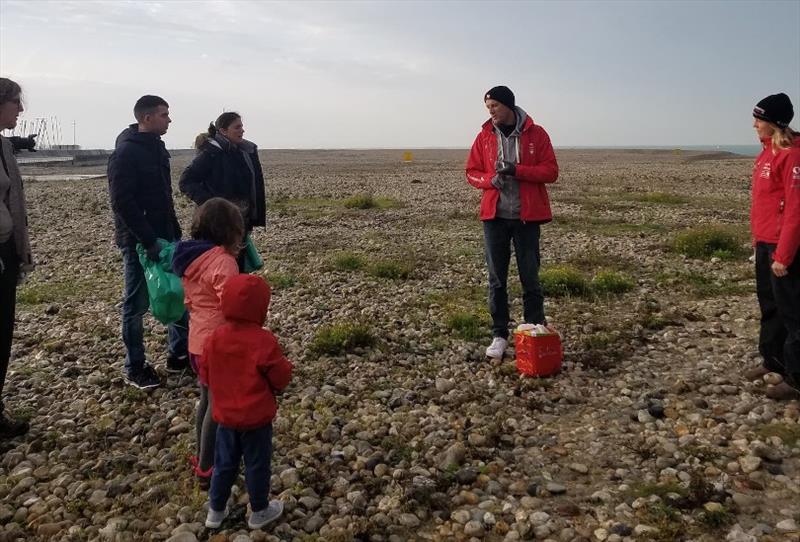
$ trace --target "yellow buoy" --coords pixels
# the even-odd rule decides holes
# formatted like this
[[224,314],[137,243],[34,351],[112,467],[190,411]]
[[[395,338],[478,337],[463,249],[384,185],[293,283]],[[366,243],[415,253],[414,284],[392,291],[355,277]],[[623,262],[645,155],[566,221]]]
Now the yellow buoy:
[[404,162],[409,162],[413,161],[413,153],[409,151],[405,151],[403,157]]

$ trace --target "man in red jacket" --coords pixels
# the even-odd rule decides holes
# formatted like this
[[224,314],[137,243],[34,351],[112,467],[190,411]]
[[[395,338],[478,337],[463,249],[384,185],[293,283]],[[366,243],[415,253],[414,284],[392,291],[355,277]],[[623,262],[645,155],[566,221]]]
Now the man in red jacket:
[[473,143],[466,165],[466,178],[471,185],[482,191],[480,214],[484,231],[485,253],[489,275],[489,307],[493,322],[492,327],[493,341],[486,351],[487,357],[502,358],[507,346],[509,317],[507,287],[507,279],[512,240],[523,291],[524,319],[527,323],[545,323],[543,296],[538,277],[540,262],[539,238],[541,225],[552,220],[546,184],[555,182],[558,176],[558,164],[548,135],[542,127],[534,123],[524,110],[516,106],[513,92],[505,86],[498,86],[489,90],[483,98],[490,115]]

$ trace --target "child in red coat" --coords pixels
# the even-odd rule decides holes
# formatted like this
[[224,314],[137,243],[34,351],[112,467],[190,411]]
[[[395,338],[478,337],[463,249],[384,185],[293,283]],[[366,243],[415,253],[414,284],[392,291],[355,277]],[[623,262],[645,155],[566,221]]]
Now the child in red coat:
[[212,404],[212,416],[218,424],[213,472],[209,496],[209,507],[206,523],[207,528],[218,528],[228,514],[227,502],[243,455],[245,466],[245,478],[251,509],[248,526],[253,529],[258,529],[275,520],[282,514],[283,504],[279,501],[268,502],[271,472],[272,440],[272,422],[278,409],[275,394],[286,387],[290,381],[293,366],[285,357],[274,335],[262,327],[266,319],[271,293],[268,284],[259,276],[241,274],[228,279],[222,293],[221,306],[226,322],[215,330],[207,340],[200,363],[200,377],[208,383]]

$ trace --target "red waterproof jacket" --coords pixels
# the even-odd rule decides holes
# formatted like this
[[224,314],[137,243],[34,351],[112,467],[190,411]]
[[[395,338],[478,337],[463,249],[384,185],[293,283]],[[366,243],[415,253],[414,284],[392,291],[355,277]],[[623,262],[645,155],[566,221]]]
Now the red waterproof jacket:
[[751,227],[754,241],[778,244],[772,259],[786,266],[791,265],[800,245],[800,134],[795,134],[793,144],[790,148],[774,151],[770,139],[761,140],[765,147],[757,158],[753,169],[752,190]]
[[[519,139],[519,148],[515,178],[519,182],[520,216],[521,221],[544,222],[550,221],[552,217],[547,190],[545,184],[555,182],[558,176],[558,166],[549,136],[542,127],[533,123],[529,116],[525,121]],[[492,122],[488,120],[483,125],[472,146],[466,165],[466,178],[470,184],[483,191],[480,207],[480,220],[490,220],[495,218],[496,208],[500,193],[490,182],[495,174],[495,165],[498,155],[497,147],[498,143]]]
[[199,367],[201,381],[207,382],[212,400],[212,417],[218,423],[226,427],[238,430],[247,430],[259,428],[271,423],[277,413],[277,403],[274,394],[287,386],[291,378],[293,366],[285,357],[274,335],[261,327],[266,318],[270,295],[269,287],[262,278],[252,275],[240,274],[228,279],[223,290],[221,308],[227,322],[215,330],[206,341]]

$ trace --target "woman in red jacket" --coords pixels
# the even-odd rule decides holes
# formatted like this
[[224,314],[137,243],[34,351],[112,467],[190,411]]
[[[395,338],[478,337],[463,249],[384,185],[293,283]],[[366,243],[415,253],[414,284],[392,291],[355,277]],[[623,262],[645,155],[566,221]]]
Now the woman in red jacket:
[[792,102],[785,93],[768,96],[759,102],[753,110],[754,127],[764,147],[754,164],[752,184],[751,228],[755,247],[757,292],[761,313],[759,350],[763,358],[763,364],[748,371],[746,377],[752,380],[761,379],[768,371],[783,374],[784,381],[767,389],[767,395],[776,400],[800,399],[800,265],[797,261],[797,254],[800,243],[800,134],[788,128],[793,116]]

